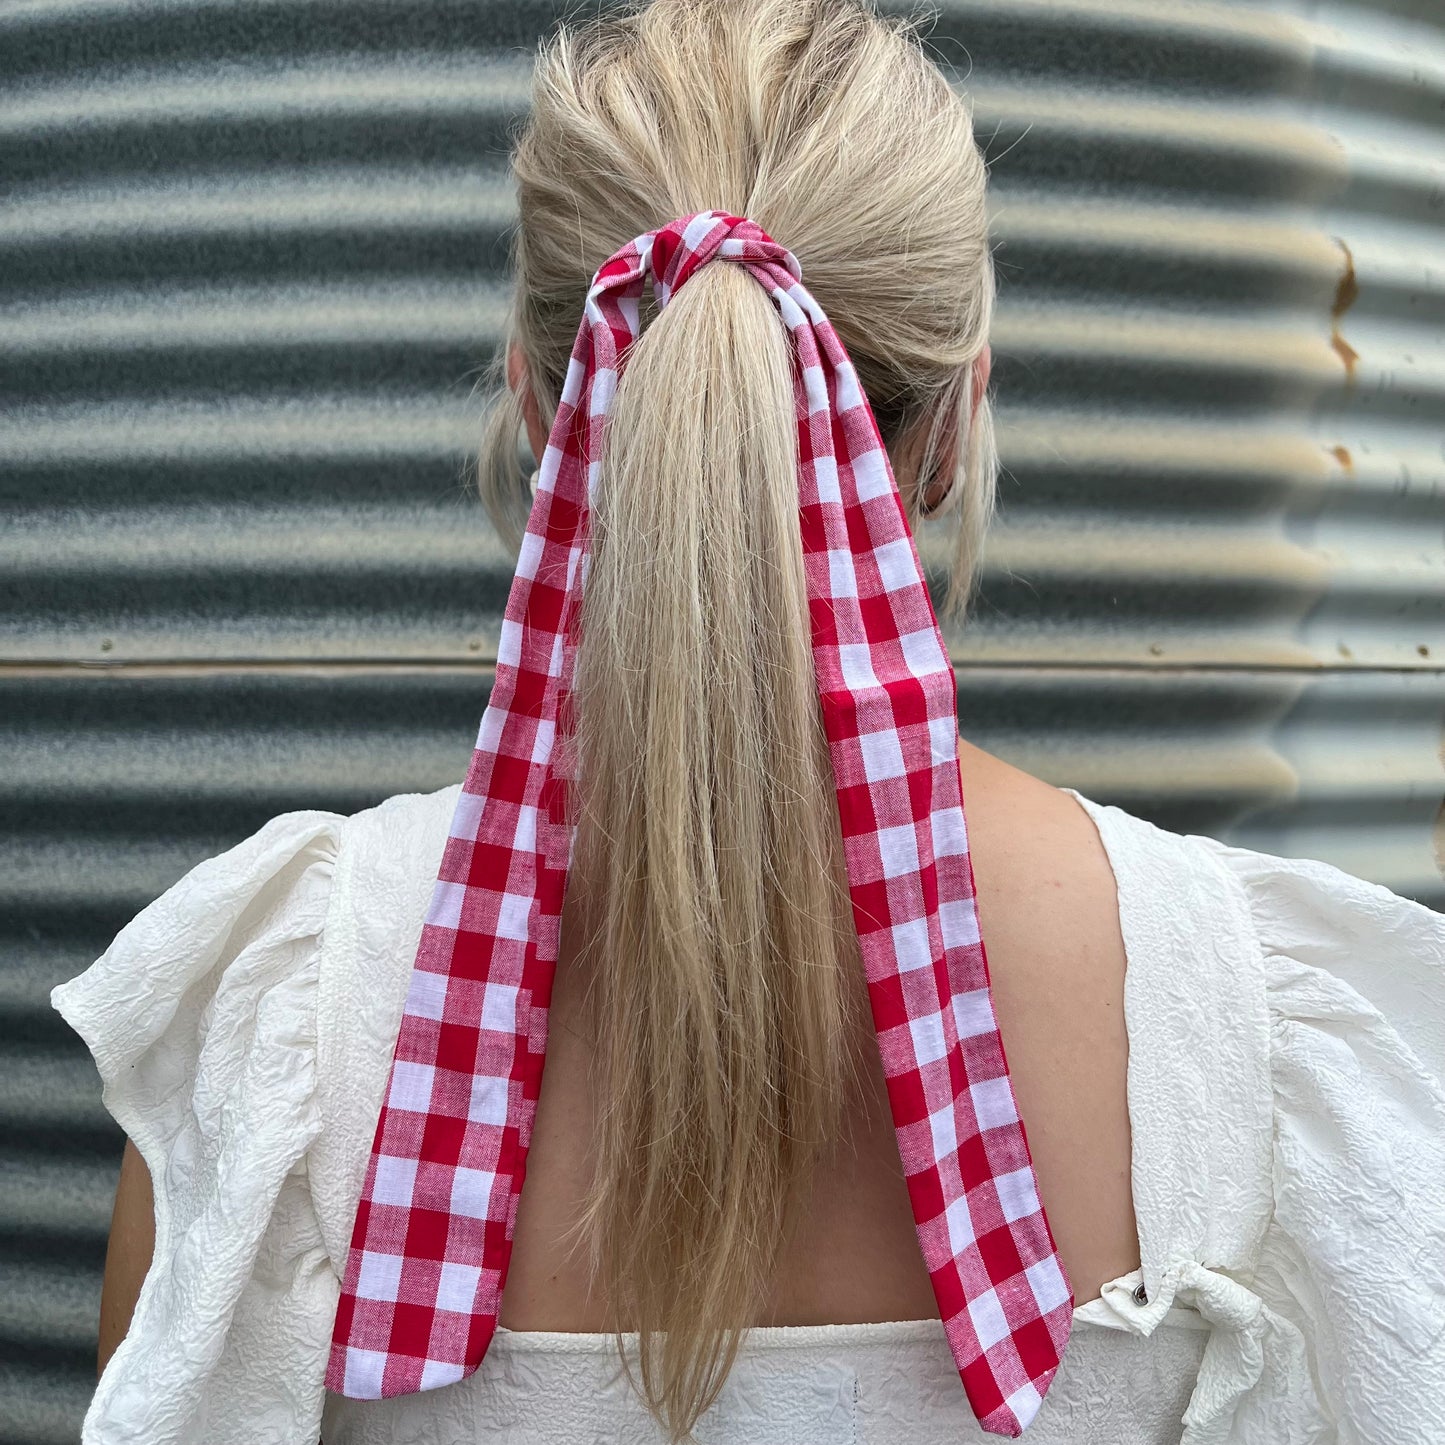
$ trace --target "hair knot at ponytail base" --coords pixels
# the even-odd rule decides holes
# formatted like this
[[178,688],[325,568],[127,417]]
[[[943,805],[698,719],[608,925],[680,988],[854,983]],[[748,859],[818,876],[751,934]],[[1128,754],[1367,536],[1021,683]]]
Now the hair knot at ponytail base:
[[1068,1339],[1073,1298],[1044,1214],[997,1027],[978,919],[958,763],[956,685],[888,458],[851,362],[791,255],[748,219],[704,211],[638,237],[600,267],[589,290],[502,625],[496,674],[419,945],[343,1278],[326,1386],[352,1398],[383,1398],[457,1382],[478,1368],[496,1328],[543,1069],[562,903],[571,859],[569,744],[578,616],[587,569],[589,509],[605,423],[626,349],[639,335],[639,299],[650,276],[659,307],[712,258],[740,263],[774,301],[792,342],[798,445],[798,507],[816,683],[835,784],[847,882],[895,1129],[922,1252],[968,1401],[986,1431],[1017,1436],[1036,1415]]

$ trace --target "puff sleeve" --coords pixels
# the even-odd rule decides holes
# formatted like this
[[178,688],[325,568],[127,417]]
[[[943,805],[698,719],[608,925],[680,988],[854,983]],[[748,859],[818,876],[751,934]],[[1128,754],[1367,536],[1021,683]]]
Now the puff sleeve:
[[1253,1287],[1269,1308],[1297,1321],[1310,1344],[1311,1366],[1324,1414],[1340,1442],[1438,1442],[1445,1433],[1445,916],[1321,862],[1281,858],[1217,845],[1222,859],[1243,885],[1262,952],[1273,1100],[1273,1216],[1261,1248]]
[[1445,1438],[1445,916],[1321,861],[1281,857],[1174,832],[1074,793],[1098,825],[1117,879],[1128,965],[1125,980],[1134,1194],[1142,1269],[1109,1284],[1084,1310],[1108,1324],[1147,1336],[1176,1308],[1193,1309],[1211,1329],[1179,1438],[1183,1445],[1435,1445]]
[[321,945],[344,818],[309,811],[279,816],[242,844],[201,864],[135,918],[86,972],[54,990],[51,1001],[90,1048],[101,1076],[105,1105],[140,1151],[151,1175],[155,1201],[155,1251],[127,1336],[104,1371],[83,1427],[86,1445],[317,1441],[326,1353],[337,1296],[337,1281],[316,1217],[307,1172],[307,1153],[321,1126],[316,1077],[317,1001]]

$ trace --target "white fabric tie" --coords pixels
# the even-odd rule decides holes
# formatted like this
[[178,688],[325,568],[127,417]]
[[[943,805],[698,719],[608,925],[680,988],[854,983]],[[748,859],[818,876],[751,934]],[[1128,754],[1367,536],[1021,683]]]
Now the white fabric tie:
[[1139,1270],[1103,1286],[1101,1299],[1083,1307],[1080,1317],[1147,1337],[1172,1313],[1171,1323],[1190,1324],[1186,1311],[1192,1310],[1212,1331],[1185,1416],[1180,1445],[1226,1445],[1234,1438],[1267,1438],[1275,1445],[1307,1445],[1332,1438],[1332,1428],[1319,1403],[1300,1329],[1268,1307],[1256,1293],[1229,1276],[1187,1258],[1172,1264],[1164,1271],[1158,1291],[1141,1304],[1134,1293],[1144,1280]]

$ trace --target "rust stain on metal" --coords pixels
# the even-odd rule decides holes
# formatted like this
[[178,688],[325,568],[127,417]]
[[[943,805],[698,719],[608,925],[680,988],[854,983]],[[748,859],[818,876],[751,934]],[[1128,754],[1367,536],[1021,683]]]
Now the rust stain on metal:
[[1330,454],[1337,460],[1342,468],[1347,471],[1353,470],[1353,459],[1348,449],[1342,445],[1337,445],[1329,449]]
[[1340,237],[1334,236],[1333,240],[1339,245],[1345,256],[1345,268],[1337,284],[1334,301],[1331,312],[1331,345],[1344,364],[1347,381],[1353,383],[1359,355],[1344,338],[1340,326],[1340,320],[1357,299],[1359,291],[1353,256],[1348,244]]

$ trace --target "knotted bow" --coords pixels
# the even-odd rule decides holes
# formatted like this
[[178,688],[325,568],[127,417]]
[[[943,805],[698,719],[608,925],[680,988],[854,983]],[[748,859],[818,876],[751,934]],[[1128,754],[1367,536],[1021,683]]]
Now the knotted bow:
[[956,686],[887,455],[847,352],[806,287],[796,258],[750,220],[705,210],[638,237],[600,267],[587,296],[501,629],[496,674],[420,941],[345,1270],[326,1385],[352,1398],[385,1398],[455,1382],[478,1368],[496,1327],[541,1079],[570,843],[567,748],[577,618],[586,571],[589,509],[608,411],[627,347],[639,337],[640,294],[650,274],[659,308],[710,260],[740,263],[773,299],[793,340],[800,520],[817,686],[835,780],[848,883],[897,1139],[921,1246],[950,1345],[974,1413],[987,1431],[1016,1436],[1032,1419],[1059,1364],[1072,1317],[1072,1297],[1042,1209],[998,1031],[976,911],[958,762]]

